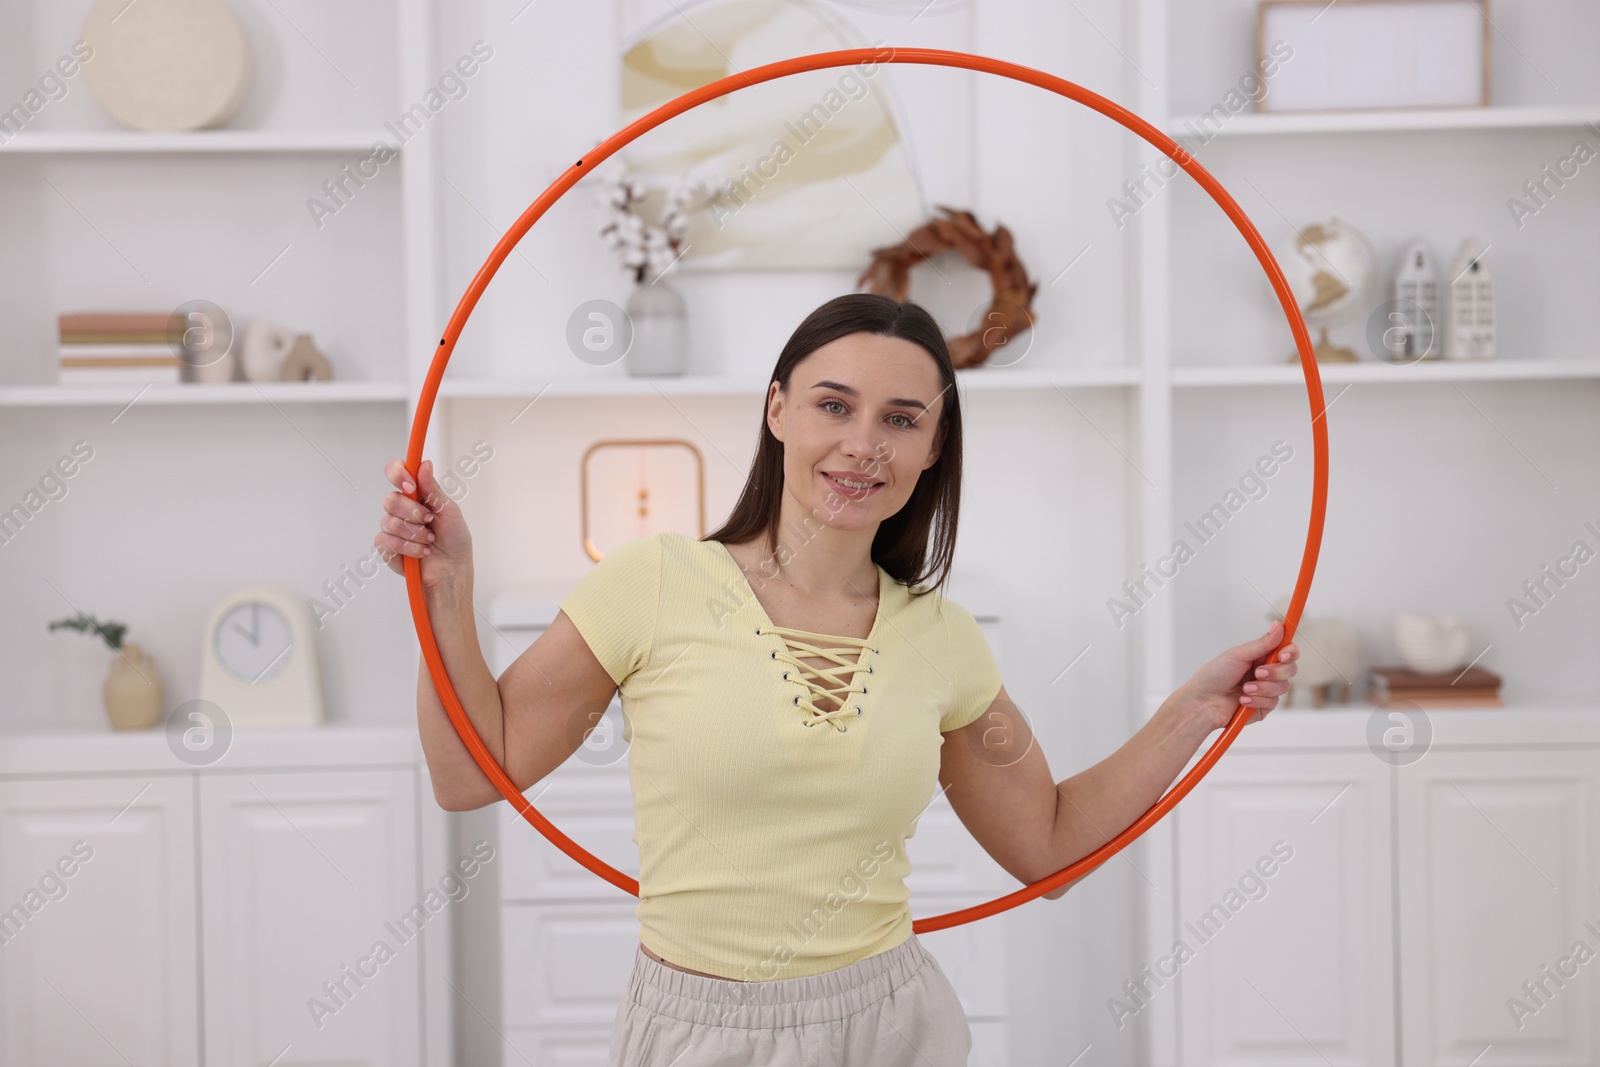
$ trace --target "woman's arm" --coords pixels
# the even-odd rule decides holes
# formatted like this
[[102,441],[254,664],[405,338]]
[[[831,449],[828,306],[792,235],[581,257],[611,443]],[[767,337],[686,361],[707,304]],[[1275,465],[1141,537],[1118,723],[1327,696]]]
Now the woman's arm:
[[[1159,799],[1212,731],[1225,726],[1240,702],[1258,709],[1257,721],[1273,708],[1296,670],[1297,649],[1291,642],[1272,663],[1265,660],[1281,638],[1281,625],[1277,623],[1261,638],[1230,649],[1201,668],[1115,753],[1076,775],[1055,783],[1045,758],[1022,714],[1003,687],[985,714],[969,725],[944,735],[940,779],[952,806],[975,839],[1004,869],[1028,885],[1071,865],[1121,832]],[[1051,900],[1062,895],[1076,880],[1045,894]]]
[[[400,556],[409,555],[421,560],[424,600],[443,664],[469,721],[490,753],[523,792],[568,759],[600,719],[617,688],[564,612],[496,681],[481,652],[472,597],[474,576],[470,540],[459,506],[444,494],[434,479],[431,462],[424,462],[419,472],[420,503],[399,492],[389,494],[376,544],[387,553],[391,569],[404,573]],[[418,729],[436,801],[446,810],[471,810],[501,799],[499,792],[476,763],[447,714],[424,660],[419,663],[417,690]],[[398,489],[409,491],[412,483],[402,463],[395,459],[385,470]]]
[[[498,684],[481,653],[471,598],[474,577],[469,563],[466,569],[446,576],[424,595],[429,619],[448,675],[463,708],[489,753],[510,775],[505,740],[505,711]],[[424,660],[420,659],[417,686],[417,723],[436,800],[445,810],[469,810],[491,802],[500,796],[478,766],[450,720]]]
[[[446,591],[428,597],[428,609],[449,678],[481,739],[519,791],[526,791],[567,760],[599,723],[618,688],[564,612],[495,681],[479,649],[473,609],[467,591],[471,589],[470,575],[462,582],[440,583]],[[445,810],[472,810],[503,798],[478,766],[451,723],[424,662],[419,666],[418,721],[436,799]]]

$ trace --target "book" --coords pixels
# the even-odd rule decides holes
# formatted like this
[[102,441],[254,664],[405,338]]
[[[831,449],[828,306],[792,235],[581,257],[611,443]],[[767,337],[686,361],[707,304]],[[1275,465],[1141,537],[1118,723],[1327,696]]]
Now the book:
[[149,362],[153,360],[179,360],[179,355],[167,343],[126,344],[63,345],[58,348],[58,356],[63,365],[110,365],[114,362]]
[[58,314],[58,340],[64,346],[123,344],[168,344],[171,328],[171,312],[69,312]]
[[172,312],[63,312],[58,315],[58,329],[63,333],[75,333],[105,331],[135,331],[159,333],[164,336]]
[[1370,698],[1376,707],[1408,705],[1424,708],[1477,707],[1499,707],[1504,705],[1500,695],[1501,677],[1486,669],[1474,666],[1467,669],[1425,674],[1402,668],[1374,668],[1371,673]]
[[168,335],[166,331],[90,331],[74,332],[62,331],[59,335],[59,343],[64,346],[108,344],[168,344]]
[[1459,708],[1482,707],[1504,707],[1503,701],[1498,693],[1466,694],[1452,697],[1444,696],[1413,695],[1401,693],[1382,699],[1374,699],[1373,704],[1379,708],[1412,706],[1422,708]]
[[143,385],[147,383],[158,384],[178,384],[182,382],[181,363],[175,360],[171,365],[157,366],[61,367],[58,371],[58,384],[77,386]]
[[1398,667],[1388,668],[1374,668],[1371,673],[1374,686],[1381,685],[1391,690],[1442,689],[1456,690],[1469,689],[1497,689],[1503,681],[1499,676],[1484,668],[1473,666],[1464,671],[1456,670],[1425,674]]

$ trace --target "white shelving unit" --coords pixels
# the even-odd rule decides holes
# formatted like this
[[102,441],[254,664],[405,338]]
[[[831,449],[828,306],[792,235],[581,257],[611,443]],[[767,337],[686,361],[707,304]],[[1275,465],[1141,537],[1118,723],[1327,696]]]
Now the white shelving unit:
[[[0,461],[10,474],[0,492],[0,585],[9,679],[0,728],[0,747],[14,757],[44,747],[61,755],[68,777],[96,776],[95,753],[139,750],[126,772],[131,798],[147,769],[185,814],[139,862],[106,859],[102,889],[125,899],[126,913],[85,897],[74,930],[125,917],[88,956],[57,953],[46,971],[69,996],[104,984],[82,960],[141,951],[137,935],[167,891],[181,932],[164,949],[174,978],[110,1011],[84,999],[90,1025],[59,1038],[82,1050],[154,1034],[169,1043],[149,1055],[164,1062],[238,1063],[317,1056],[308,1037],[295,1049],[261,1051],[295,1017],[315,982],[262,984],[264,974],[338,966],[325,941],[291,945],[258,916],[209,914],[203,989],[196,989],[199,864],[181,861],[164,887],[139,880],[160,849],[195,850],[186,835],[226,822],[228,808],[168,753],[161,732],[111,737],[99,704],[108,651],[97,642],[59,643],[43,623],[81,610],[126,622],[158,663],[168,708],[195,697],[201,623],[219,597],[253,581],[274,581],[315,596],[324,579],[346,581],[346,597],[318,634],[330,736],[280,738],[294,763],[312,765],[344,735],[405,738],[413,682],[394,668],[396,647],[410,634],[400,583],[352,583],[342,575],[372,548],[380,458],[403,450],[407,409],[437,328],[435,131],[425,128],[402,145],[385,125],[436,85],[441,72],[432,0],[366,0],[334,9],[233,0],[258,60],[251,92],[232,129],[152,134],[121,129],[95,105],[81,75],[0,147],[0,310],[7,346],[0,364]],[[335,381],[83,387],[55,384],[57,314],[85,310],[164,311],[196,298],[222,305],[239,331],[258,317],[310,334],[334,364]],[[411,834],[382,859],[385,883],[339,903],[348,930],[381,932],[384,920],[429,890],[454,861],[447,817],[426,799],[426,772],[407,755],[404,796],[384,797],[355,767],[374,760],[370,752],[335,771],[314,769],[303,783],[338,795],[297,827],[313,845],[291,859],[330,873],[316,846],[345,861],[354,815],[389,801]],[[412,946],[403,977],[361,1011],[384,1011],[334,1037],[321,1054],[350,1062],[452,1062],[451,936],[446,922]],[[7,14],[0,55],[9,105],[77,38],[90,4],[28,4]],[[398,154],[319,227],[305,202],[382,140]],[[214,908],[261,895],[261,872],[284,864],[275,858],[227,867],[250,884],[207,873]],[[62,824],[95,840],[138,826],[139,808],[110,828],[81,797],[64,804]],[[242,962],[234,974],[215,952],[233,932],[285,953],[284,966]],[[250,738],[241,738],[219,773],[252,804]],[[54,993],[19,964],[8,979],[20,1005]],[[187,994],[188,1034],[137,1005],[181,1003]],[[70,477],[51,474],[75,440],[93,453]],[[37,871],[7,868],[6,900]],[[19,764],[11,768],[32,789],[48,768]],[[302,942],[317,902],[307,898],[298,922]],[[38,1023],[51,1027],[59,1002],[35,1009]],[[254,819],[267,838],[289,828]],[[212,1024],[196,1046],[195,1017]],[[0,1060],[28,1054],[14,1041]],[[108,796],[122,785],[95,778]]]
[[[1213,111],[1254,62],[1254,2],[1139,0],[1133,22],[1136,108],[1183,144],[1237,198],[1274,250],[1285,247],[1295,228],[1335,216],[1362,229],[1378,244],[1382,303],[1403,245],[1421,236],[1445,257],[1469,234],[1489,242],[1500,285],[1503,359],[1388,365],[1367,352],[1364,321],[1333,331],[1363,362],[1322,366],[1330,441],[1329,517],[1307,614],[1346,617],[1363,632],[1361,670],[1398,661],[1391,630],[1396,610],[1461,614],[1473,628],[1482,662],[1505,678],[1505,709],[1433,713],[1436,747],[1484,744],[1479,769],[1511,759],[1512,737],[1556,747],[1593,730],[1582,719],[1599,714],[1593,665],[1577,648],[1600,639],[1595,617],[1570,599],[1534,640],[1509,622],[1504,602],[1577,536],[1594,500],[1595,475],[1562,455],[1593,454],[1600,417],[1600,357],[1588,311],[1600,270],[1585,249],[1600,235],[1600,187],[1570,179],[1533,225],[1517,229],[1505,203],[1580,138],[1597,145],[1600,80],[1568,57],[1560,40],[1600,31],[1592,8],[1505,2],[1494,41],[1492,108],[1289,114]],[[1417,912],[1420,836],[1390,854],[1391,791],[1405,823],[1418,772],[1385,766],[1370,750],[1364,676],[1355,678],[1355,703],[1324,714],[1283,707],[1258,737],[1251,726],[1206,783],[1140,842],[1143,939],[1133,970],[1166,954],[1194,920],[1283,827],[1308,858],[1296,877],[1321,880],[1277,892],[1276,916],[1247,919],[1140,1013],[1142,1064],[1183,1067],[1242,1062],[1344,1062],[1387,1067],[1478,1056],[1494,1023],[1479,1011],[1448,1014],[1448,1032],[1415,1026],[1416,1012],[1448,985],[1502,1009],[1483,961],[1456,956],[1448,982],[1409,930],[1430,912]],[[1140,465],[1146,475],[1136,570],[1186,540],[1198,553],[1140,613],[1145,711],[1222,645],[1264,628],[1269,599],[1292,591],[1310,506],[1311,445],[1303,380],[1287,327],[1251,251],[1206,194],[1181,175],[1137,211],[1141,388]],[[1292,443],[1295,457],[1214,536],[1196,538],[1193,529],[1275,439]],[[1496,1054],[1539,1057],[1532,1049],[1588,1047],[1582,1024],[1532,1037],[1497,1036]],[[1293,812],[1314,797],[1308,820],[1344,783],[1346,807],[1313,826]],[[1510,879],[1484,884],[1473,907],[1509,908]],[[1566,794],[1560,766],[1530,789]],[[1576,829],[1559,847],[1586,858],[1591,844]],[[1240,982],[1252,976],[1278,1014]],[[1360,867],[1373,877],[1356,886],[1347,875]],[[1140,163],[1163,158],[1141,146]]]

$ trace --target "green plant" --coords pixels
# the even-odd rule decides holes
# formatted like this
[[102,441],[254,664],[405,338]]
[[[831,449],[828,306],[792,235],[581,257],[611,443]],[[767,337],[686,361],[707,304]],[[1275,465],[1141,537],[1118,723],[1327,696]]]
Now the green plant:
[[50,622],[48,629],[52,632],[60,628],[70,629],[85,633],[92,631],[100,636],[113,651],[120,651],[123,643],[123,637],[128,628],[126,624],[110,620],[102,624],[93,616],[78,612],[75,616]]

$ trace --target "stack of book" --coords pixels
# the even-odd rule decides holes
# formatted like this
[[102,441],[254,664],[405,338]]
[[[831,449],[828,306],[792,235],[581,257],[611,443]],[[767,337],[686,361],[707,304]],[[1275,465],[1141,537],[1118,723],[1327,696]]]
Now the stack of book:
[[59,383],[63,385],[110,385],[181,382],[183,364],[168,339],[169,313],[95,312],[59,314]]
[[1374,706],[1408,705],[1425,708],[1476,707],[1499,707],[1504,705],[1500,696],[1501,677],[1481,667],[1470,667],[1465,671],[1456,670],[1434,674],[1427,674],[1396,668],[1375,668],[1372,672],[1370,694]]

